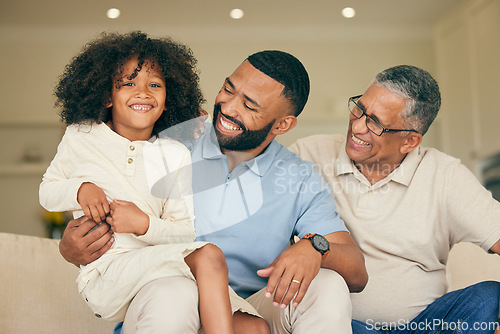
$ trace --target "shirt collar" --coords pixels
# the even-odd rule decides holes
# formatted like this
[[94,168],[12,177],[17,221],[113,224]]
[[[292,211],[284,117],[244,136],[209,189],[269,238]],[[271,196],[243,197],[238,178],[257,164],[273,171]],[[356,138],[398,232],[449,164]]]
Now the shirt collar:
[[354,171],[355,167],[350,158],[347,154],[345,150],[345,146],[346,142],[344,140],[336,160],[335,163],[335,171],[337,176],[344,174],[353,173],[354,173]]
[[[249,169],[257,175],[262,177],[269,169],[273,161],[281,146],[276,140],[273,140],[261,154],[256,157],[242,163]],[[221,151],[217,141],[215,133],[212,126],[207,126],[205,129],[205,134],[202,145],[202,157],[205,159],[212,160],[225,158],[225,155]]]
[[[392,180],[408,187],[415,173],[419,163],[421,159],[421,150],[420,146],[413,150],[412,152],[408,153],[398,168],[397,168],[384,179],[378,182],[386,181],[383,183],[386,183]],[[337,176],[344,174],[355,173],[356,168],[354,164],[347,154],[345,150],[345,140],[344,145],[340,151],[336,160],[335,167],[335,171]]]
[[413,177],[420,162],[421,158],[421,150],[420,146],[414,150],[408,153],[400,165],[392,174],[392,180],[396,182],[400,183],[408,187]]
[[271,142],[264,150],[261,154],[254,158],[245,162],[246,166],[256,174],[262,177],[270,168],[275,158],[282,146],[274,139]]
[[208,160],[224,158],[224,156],[219,147],[215,134],[211,125],[207,125],[205,128],[205,134],[203,138],[202,149],[202,155],[203,159],[210,159]]

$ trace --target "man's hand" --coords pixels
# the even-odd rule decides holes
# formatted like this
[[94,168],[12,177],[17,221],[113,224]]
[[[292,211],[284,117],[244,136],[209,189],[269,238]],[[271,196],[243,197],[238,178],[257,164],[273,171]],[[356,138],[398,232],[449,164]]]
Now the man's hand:
[[[490,249],[489,251],[492,253],[496,253],[496,254],[500,255],[500,240],[498,240]],[[499,324],[494,332],[494,334],[500,334],[500,325]],[[500,313],[499,312],[498,321],[500,323]]]
[[106,221],[111,227],[111,231],[118,233],[134,233],[138,235],[143,235],[149,230],[149,216],[137,207],[134,203],[115,199],[110,206],[111,217],[107,217]]
[[[76,265],[86,265],[102,256],[112,245],[114,241],[113,236],[108,224],[104,223],[99,226],[92,220],[84,216],[77,219],[72,220],[68,223],[61,240],[59,244],[59,250],[61,254],[67,261]],[[92,230],[95,226],[96,228]]]
[[490,248],[489,252],[491,253],[495,253],[499,255],[500,255],[500,240],[499,240]]
[[268,283],[266,289],[266,297],[271,297],[276,288],[274,296],[273,303],[276,306],[280,306],[283,310],[293,299],[293,306],[296,307],[302,300],[311,282],[317,275],[321,266],[322,260],[321,254],[313,248],[310,241],[303,239],[285,250],[271,265],[264,269],[258,271],[257,274],[262,277],[269,277]]
[[110,211],[109,203],[103,190],[99,187],[94,184],[89,182],[84,182],[80,187],[77,194],[77,201],[80,205],[86,217],[93,220],[98,223],[105,221],[105,217]]
[[311,282],[319,271],[320,267],[333,270],[340,274],[344,279],[351,292],[361,292],[367,284],[368,276],[364,262],[363,254],[348,232],[340,231],[324,235],[330,244],[330,251],[327,255],[323,256],[314,248],[309,240],[302,239],[287,249],[268,267],[257,272],[261,277],[269,277],[266,297],[271,297],[275,289],[274,305],[285,308],[297,293],[292,305],[296,307],[302,300]]
[[202,109],[199,110],[199,115],[196,119],[198,123],[197,124],[195,127],[194,132],[194,139],[199,139],[204,132],[205,128],[204,121],[208,118],[208,114],[206,110]]

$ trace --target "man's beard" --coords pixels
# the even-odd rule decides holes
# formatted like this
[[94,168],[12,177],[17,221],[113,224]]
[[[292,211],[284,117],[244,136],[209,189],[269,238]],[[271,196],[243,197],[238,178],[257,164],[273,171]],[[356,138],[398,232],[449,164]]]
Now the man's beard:
[[[222,113],[219,103],[214,106],[213,121],[213,125],[220,149],[235,151],[247,151],[252,150],[260,146],[265,141],[274,124],[275,119],[259,130],[249,130],[239,121]],[[217,121],[219,112],[226,118],[242,129],[243,132],[233,137],[226,136],[217,129]]]

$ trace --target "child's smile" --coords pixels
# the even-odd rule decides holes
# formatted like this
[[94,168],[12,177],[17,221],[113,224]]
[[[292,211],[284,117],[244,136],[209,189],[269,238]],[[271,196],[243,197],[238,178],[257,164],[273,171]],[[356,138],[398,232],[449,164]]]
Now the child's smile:
[[122,74],[116,78],[112,93],[112,100],[109,106],[112,107],[112,120],[110,125],[113,130],[122,136],[132,141],[137,140],[147,140],[150,138],[154,125],[165,109],[165,104],[166,92],[163,74],[157,70],[157,66],[152,66],[152,62],[148,60],[145,61],[141,69],[133,79],[132,76],[137,67],[138,63],[137,57],[133,57],[125,63],[122,69]]
[[142,113],[144,113],[150,111],[150,110],[155,107],[149,104],[134,104],[130,106],[130,108],[137,112]]

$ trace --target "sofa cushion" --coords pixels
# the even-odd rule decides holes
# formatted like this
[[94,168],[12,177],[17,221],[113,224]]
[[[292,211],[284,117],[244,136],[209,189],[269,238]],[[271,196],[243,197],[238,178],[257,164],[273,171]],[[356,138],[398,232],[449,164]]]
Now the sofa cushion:
[[96,318],[78,293],[75,280],[78,273],[78,268],[66,262],[59,253],[57,240],[44,238],[4,233],[0,233],[0,299],[2,305],[0,309],[0,333],[112,333],[113,323]]

